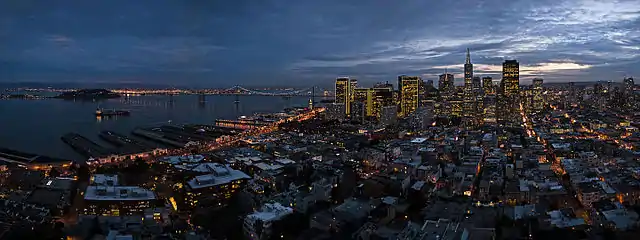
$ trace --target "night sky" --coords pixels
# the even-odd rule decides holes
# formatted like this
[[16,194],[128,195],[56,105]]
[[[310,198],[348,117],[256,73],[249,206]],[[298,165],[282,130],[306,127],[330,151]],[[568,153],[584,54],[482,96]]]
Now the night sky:
[[236,84],[255,85],[283,84],[300,85],[333,81],[338,76],[354,76],[362,82],[393,81],[398,74],[421,75],[425,79],[434,79],[447,68],[455,74],[460,83],[465,49],[470,47],[476,75],[489,75],[498,79],[502,60],[515,58],[521,62],[521,83],[529,83],[534,76],[541,76],[548,82],[613,80],[621,81],[624,76],[640,76],[640,0],[458,0],[454,1],[424,0],[369,1],[361,0],[250,0],[96,1],[55,1],[8,0],[0,2],[0,82],[36,81],[121,82],[202,84],[211,86]]

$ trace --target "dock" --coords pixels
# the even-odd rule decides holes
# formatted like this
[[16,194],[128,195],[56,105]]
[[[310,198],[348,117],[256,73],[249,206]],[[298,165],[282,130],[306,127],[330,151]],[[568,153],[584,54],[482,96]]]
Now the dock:
[[128,137],[124,135],[111,131],[102,131],[99,135],[100,138],[118,147],[124,147],[129,145],[136,146],[142,148],[154,148],[148,144],[142,142]]
[[161,131],[157,131],[158,128],[137,128],[132,131],[132,134],[138,136],[171,146],[181,148],[185,147],[189,141],[186,142],[171,136]]
[[112,131],[103,131],[99,133],[99,137],[105,141],[121,149],[126,149],[137,150],[138,152],[142,152],[154,149],[154,147],[142,142],[117,133]]
[[160,127],[162,131],[168,133],[178,135],[182,137],[184,137],[190,140],[199,141],[211,141],[215,140],[216,137],[211,137],[207,135],[202,134],[198,134],[196,130],[191,129],[179,126],[167,125],[165,125]]
[[112,151],[108,149],[103,147],[96,143],[76,133],[67,133],[61,137],[62,141],[70,146],[79,153],[87,157],[97,158],[109,155],[113,153]]
[[70,166],[74,161],[67,159],[63,159],[57,158],[22,152],[17,150],[9,149],[0,147],[0,161],[11,164],[16,164],[22,166],[26,166],[32,169],[40,169],[49,167],[54,166]]

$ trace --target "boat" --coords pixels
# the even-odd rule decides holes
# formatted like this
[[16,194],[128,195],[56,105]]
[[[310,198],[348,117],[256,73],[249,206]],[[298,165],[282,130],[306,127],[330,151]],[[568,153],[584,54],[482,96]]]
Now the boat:
[[104,110],[99,108],[99,109],[96,110],[95,115],[98,116],[126,116],[130,115],[130,111],[124,110],[114,110],[116,109],[108,110]]

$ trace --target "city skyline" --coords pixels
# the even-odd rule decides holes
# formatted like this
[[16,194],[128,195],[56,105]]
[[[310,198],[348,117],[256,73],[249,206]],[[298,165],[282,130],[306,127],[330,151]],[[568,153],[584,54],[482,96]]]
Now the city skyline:
[[153,9],[141,2],[111,1],[100,4],[76,3],[72,4],[15,2],[0,4],[0,39],[4,39],[0,51],[0,82],[133,82],[216,86],[234,84],[263,85],[267,82],[277,85],[293,85],[326,84],[341,76],[354,77],[366,85],[393,80],[400,75],[419,76],[426,80],[435,80],[446,70],[455,75],[456,85],[462,85],[465,50],[470,48],[476,77],[490,76],[499,82],[503,60],[516,59],[520,64],[520,84],[527,84],[537,77],[544,78],[545,83],[609,80],[620,82],[624,76],[636,76],[640,74],[633,66],[640,63],[640,4],[634,0],[602,2],[586,0],[546,1],[514,1],[507,4],[496,1],[460,1],[453,3],[432,3],[410,0],[400,4],[389,3],[372,5],[362,1],[348,3],[337,1],[323,2],[301,1],[285,4],[279,1],[210,3],[153,2]]

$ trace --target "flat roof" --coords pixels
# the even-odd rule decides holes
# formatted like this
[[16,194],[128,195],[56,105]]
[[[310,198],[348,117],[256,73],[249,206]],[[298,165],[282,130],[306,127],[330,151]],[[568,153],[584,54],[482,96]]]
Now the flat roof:
[[284,206],[279,203],[265,203],[260,210],[253,213],[246,217],[250,220],[261,220],[264,222],[276,221],[292,213],[293,213],[293,209],[289,207]]
[[217,163],[201,163],[199,164],[178,165],[174,165],[174,167],[179,169],[192,171],[196,172],[207,173],[222,172],[226,171],[226,169],[224,165]]
[[152,200],[156,199],[155,194],[151,191],[140,187],[134,186],[88,186],[85,193],[84,198],[85,200],[104,201],[131,201]]
[[283,166],[278,164],[272,164],[262,163],[258,163],[253,165],[263,171],[274,170],[278,170],[282,168],[283,168]]
[[426,138],[416,138],[412,140],[411,143],[422,143],[426,141],[428,139]]
[[114,174],[95,174],[91,176],[90,182],[91,184],[103,186],[118,186],[119,181],[118,180],[118,176]]
[[188,155],[184,156],[173,156],[163,157],[162,161],[170,163],[176,165],[174,164],[187,163],[197,163],[202,161],[206,158],[202,155]]
[[47,178],[49,179],[44,179],[41,183],[40,187],[43,188],[57,190],[70,190],[72,185],[75,180],[71,179],[59,178]]
[[221,185],[229,183],[233,181],[244,179],[250,179],[251,177],[241,171],[230,168],[227,166],[222,166],[225,168],[219,168],[211,174],[197,176],[188,181],[187,183],[191,189],[198,189]]

